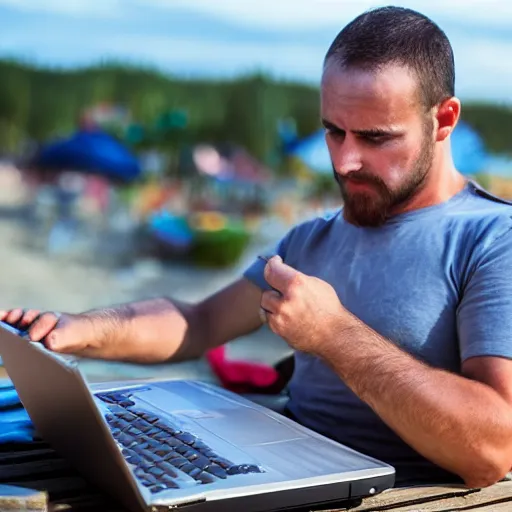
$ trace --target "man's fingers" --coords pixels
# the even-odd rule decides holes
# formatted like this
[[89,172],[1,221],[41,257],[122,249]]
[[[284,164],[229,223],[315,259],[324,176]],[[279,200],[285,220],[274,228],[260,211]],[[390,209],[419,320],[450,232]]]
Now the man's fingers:
[[261,307],[266,311],[270,313],[276,313],[278,309],[279,304],[282,300],[282,295],[278,292],[274,290],[266,291],[262,294],[261,303]]
[[265,279],[270,286],[284,295],[290,285],[299,273],[299,272],[283,262],[280,256],[275,256],[269,260],[269,261],[265,267],[264,274]]
[[31,309],[24,312],[23,316],[19,322],[19,327],[24,329],[28,327],[37,319],[40,314],[40,310]]
[[9,311],[7,313],[4,319],[5,322],[11,325],[15,326],[20,321],[23,316],[24,311],[20,308],[16,308]]
[[55,313],[47,312],[49,313],[44,313],[30,326],[28,330],[29,336],[32,341],[40,341],[48,335],[57,325],[59,318]]

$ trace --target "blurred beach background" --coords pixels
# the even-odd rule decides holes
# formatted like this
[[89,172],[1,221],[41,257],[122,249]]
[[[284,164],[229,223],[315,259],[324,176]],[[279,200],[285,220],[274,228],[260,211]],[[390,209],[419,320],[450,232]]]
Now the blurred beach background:
[[[76,312],[101,306],[162,295],[197,302],[238,277],[260,251],[275,244],[294,224],[341,206],[319,118],[319,83],[323,56],[336,33],[357,14],[380,3],[343,0],[292,0],[248,2],[193,0],[46,0],[0,0],[0,306]],[[454,47],[457,70],[457,94],[463,100],[462,119],[451,140],[457,168],[498,195],[512,199],[512,68],[508,59],[512,48],[512,5],[505,1],[417,1],[397,3],[425,12],[445,30]],[[195,378],[216,381],[206,361],[147,366],[82,360],[81,368],[92,381],[125,378]],[[228,357],[273,364],[291,352],[284,342],[266,329],[228,344]]]

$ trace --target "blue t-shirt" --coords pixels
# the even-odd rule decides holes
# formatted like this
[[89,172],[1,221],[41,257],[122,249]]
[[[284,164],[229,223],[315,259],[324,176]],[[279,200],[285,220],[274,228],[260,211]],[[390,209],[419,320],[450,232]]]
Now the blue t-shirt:
[[[386,338],[428,365],[460,374],[462,361],[475,356],[496,356],[512,358],[512,207],[475,186],[471,181],[462,191],[444,203],[397,215],[378,228],[356,227],[344,221],[342,211],[298,225],[288,233],[275,250],[287,264],[306,274],[323,279],[334,287],[342,304],[362,321]],[[289,410],[302,424],[355,449],[395,466],[398,484],[410,484],[458,481],[457,477],[432,464],[403,442],[373,411],[367,404],[360,400],[321,359],[302,353],[296,353],[294,374],[289,385]],[[263,276],[264,261],[258,259],[243,275],[263,289],[270,289]]]

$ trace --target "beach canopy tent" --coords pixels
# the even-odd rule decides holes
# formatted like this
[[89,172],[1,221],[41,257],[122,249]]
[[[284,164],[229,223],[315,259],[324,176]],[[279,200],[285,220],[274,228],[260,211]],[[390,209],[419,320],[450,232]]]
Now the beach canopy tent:
[[483,140],[479,134],[470,126],[467,123],[459,121],[451,137],[451,148],[455,166],[463,175],[473,175],[485,170],[490,157],[485,148]]
[[123,144],[107,133],[96,130],[79,131],[69,138],[55,141],[44,145],[37,153],[31,163],[31,167],[61,171],[77,171],[101,175],[114,181],[129,182],[138,178],[141,174],[141,167],[137,159]]
[[[460,121],[451,136],[451,144],[452,152],[456,168],[463,174],[467,175],[471,175],[483,170],[489,157],[484,146],[483,140],[476,131],[464,122]],[[300,160],[310,169],[315,172],[322,173],[332,173],[332,166],[331,161],[325,140],[325,131],[322,129],[305,138],[289,143],[285,151],[290,156],[296,157]]]

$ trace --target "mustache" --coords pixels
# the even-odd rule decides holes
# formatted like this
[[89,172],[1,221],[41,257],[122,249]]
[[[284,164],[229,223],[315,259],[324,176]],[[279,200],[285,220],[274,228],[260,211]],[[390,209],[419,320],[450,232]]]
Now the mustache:
[[350,172],[344,176],[339,175],[336,171],[334,165],[332,167],[335,180],[341,185],[343,186],[347,181],[351,181],[357,183],[367,183],[376,185],[380,187],[385,186],[384,182],[378,177],[374,175],[363,170],[359,171]]

